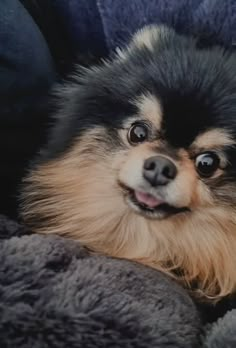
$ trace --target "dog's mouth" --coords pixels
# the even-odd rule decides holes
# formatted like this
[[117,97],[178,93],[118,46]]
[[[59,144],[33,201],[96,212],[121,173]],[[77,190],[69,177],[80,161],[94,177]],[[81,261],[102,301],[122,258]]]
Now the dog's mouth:
[[[191,210],[187,207],[176,207],[169,204],[163,200],[156,198],[152,194],[132,189],[125,187],[126,193],[126,200],[129,206],[133,209],[138,213],[147,217],[157,219],[162,219],[181,213],[188,212]],[[123,188],[124,190],[124,185]]]

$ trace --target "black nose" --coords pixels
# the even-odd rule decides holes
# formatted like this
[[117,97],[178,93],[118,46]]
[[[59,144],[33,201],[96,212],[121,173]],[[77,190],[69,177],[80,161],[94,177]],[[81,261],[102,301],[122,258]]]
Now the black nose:
[[167,158],[160,156],[154,156],[145,160],[143,170],[143,175],[146,180],[153,186],[165,185],[167,184],[175,178],[177,174],[177,169],[175,165],[172,161]]

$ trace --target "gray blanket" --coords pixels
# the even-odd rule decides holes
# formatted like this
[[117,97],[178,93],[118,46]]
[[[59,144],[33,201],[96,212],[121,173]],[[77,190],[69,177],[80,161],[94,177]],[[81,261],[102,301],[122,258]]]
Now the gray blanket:
[[0,215],[0,348],[23,348],[72,347],[91,348],[160,348],[174,347],[178,348],[205,347],[236,347],[236,311],[228,312],[223,319],[205,329],[202,324],[198,310],[193,302],[184,290],[167,277],[152,269],[127,261],[92,255],[77,243],[54,236],[31,235],[26,229]]

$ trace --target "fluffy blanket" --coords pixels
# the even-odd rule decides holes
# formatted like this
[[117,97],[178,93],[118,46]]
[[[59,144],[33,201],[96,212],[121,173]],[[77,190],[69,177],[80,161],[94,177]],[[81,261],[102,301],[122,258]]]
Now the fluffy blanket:
[[220,348],[224,346],[230,348],[236,347],[236,311],[231,311],[222,319],[204,331],[198,310],[186,292],[167,277],[152,269],[124,260],[118,260],[101,256],[91,255],[76,242],[53,236],[34,235],[18,224],[0,215],[0,347],[5,348],[45,348],[49,347],[102,348],[140,348],[161,347],[186,348],[197,347]]

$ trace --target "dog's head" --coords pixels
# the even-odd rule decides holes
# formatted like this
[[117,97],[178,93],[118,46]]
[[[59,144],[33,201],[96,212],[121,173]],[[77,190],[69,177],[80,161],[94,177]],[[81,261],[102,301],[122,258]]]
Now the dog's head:
[[23,215],[26,222],[36,231],[47,233],[58,233],[78,240],[91,249],[111,255],[136,260],[170,273],[187,284],[198,289],[207,296],[216,297],[227,295],[236,289],[236,68],[236,57],[218,48],[198,49],[195,40],[177,35],[174,31],[163,27],[148,27],[136,34],[129,46],[103,65],[81,72],[69,83],[60,89],[60,102],[57,121],[52,133],[46,150],[27,178],[23,195]]

